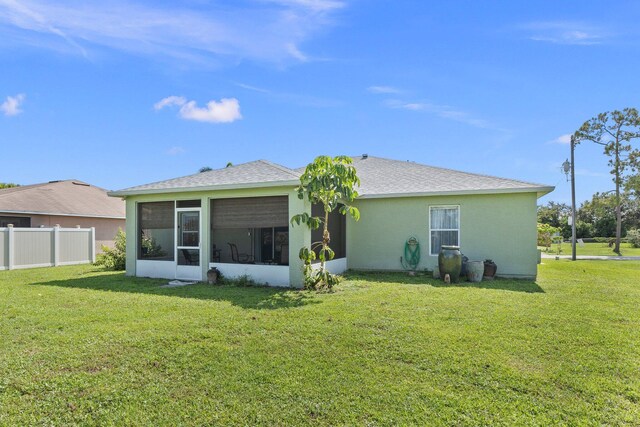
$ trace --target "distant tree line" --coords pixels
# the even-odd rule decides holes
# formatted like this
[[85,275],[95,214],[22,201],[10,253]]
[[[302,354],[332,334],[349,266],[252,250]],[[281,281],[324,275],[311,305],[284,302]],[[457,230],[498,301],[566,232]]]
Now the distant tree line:
[[[616,208],[617,204],[615,194],[607,193],[595,193],[590,200],[584,201],[576,211],[576,232],[577,238],[601,237],[612,238],[616,236]],[[571,208],[568,204],[551,201],[544,205],[538,206],[537,214],[539,223],[546,224],[559,228],[563,238],[571,238],[571,225],[569,225],[569,218],[571,214]],[[631,230],[640,229],[640,199],[628,191],[621,199],[622,238]]]

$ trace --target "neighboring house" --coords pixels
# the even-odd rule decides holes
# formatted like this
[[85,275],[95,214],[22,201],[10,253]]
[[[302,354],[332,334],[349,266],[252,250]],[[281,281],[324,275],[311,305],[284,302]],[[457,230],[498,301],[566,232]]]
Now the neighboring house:
[[12,223],[14,227],[52,227],[56,225],[63,227],[74,227],[79,226],[83,228],[95,227],[96,237],[96,251],[100,251],[101,245],[113,246],[113,240],[119,228],[125,229],[125,205],[123,201],[108,196],[106,190],[91,185],[77,180],[62,180],[45,183],[0,189],[0,228]]
[[[289,220],[295,214],[305,212],[316,214],[319,208],[299,199],[295,190],[303,168],[294,170],[262,160],[111,192],[110,196],[125,197],[127,209],[127,275],[204,280],[209,267],[216,267],[226,276],[250,275],[256,281],[278,286],[302,286],[302,264],[298,257],[299,248],[321,239],[318,231],[311,232],[304,226],[291,226]],[[357,222],[336,213],[330,218],[331,245],[336,252],[336,258],[328,263],[332,271],[341,272],[347,269],[370,270],[402,270],[401,260],[407,239],[415,235],[421,246],[421,258],[418,269],[432,269],[437,263],[437,254],[441,244],[459,244],[464,254],[472,260],[494,259],[498,266],[498,275],[508,277],[535,278],[537,271],[536,220],[536,202],[539,197],[552,191],[554,187],[427,166],[411,162],[364,156],[354,159],[354,165],[361,180],[360,195],[353,204],[360,209],[361,219]]]

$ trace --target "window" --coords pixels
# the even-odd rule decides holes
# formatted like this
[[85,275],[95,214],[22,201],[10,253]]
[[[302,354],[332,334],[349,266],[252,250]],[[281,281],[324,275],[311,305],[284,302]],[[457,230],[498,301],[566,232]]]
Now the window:
[[438,255],[442,245],[454,245],[458,246],[460,241],[460,235],[459,206],[430,206],[430,255]]
[[0,227],[6,227],[10,224],[13,224],[14,227],[20,227],[27,228],[31,227],[31,217],[24,217],[4,216],[0,216]]
[[174,225],[175,217],[174,219],[175,204],[173,200],[166,202],[138,203],[138,259],[144,260],[174,261],[174,244],[175,234]]

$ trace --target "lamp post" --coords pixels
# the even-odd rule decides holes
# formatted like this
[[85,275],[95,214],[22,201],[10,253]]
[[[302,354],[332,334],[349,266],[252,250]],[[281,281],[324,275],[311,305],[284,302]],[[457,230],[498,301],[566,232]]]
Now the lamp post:
[[567,159],[562,165],[563,170],[566,175],[571,175],[571,194],[572,200],[571,205],[572,247],[572,260],[575,261],[576,259],[576,213],[575,190],[575,179],[574,156],[574,152],[576,143],[575,136],[572,134],[570,142],[571,148],[570,152],[571,162]]

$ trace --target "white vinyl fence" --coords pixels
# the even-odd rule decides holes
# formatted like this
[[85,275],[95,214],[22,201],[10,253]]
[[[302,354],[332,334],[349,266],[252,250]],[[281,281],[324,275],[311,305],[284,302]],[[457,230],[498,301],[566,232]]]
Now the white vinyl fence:
[[88,263],[95,263],[95,228],[62,228],[58,226],[51,228],[15,228],[10,224],[7,228],[0,228],[0,270],[55,266]]

